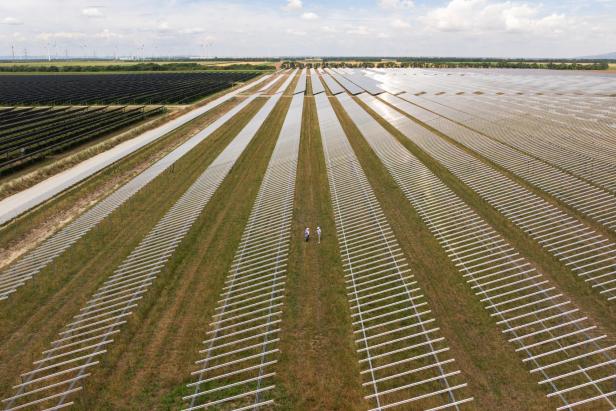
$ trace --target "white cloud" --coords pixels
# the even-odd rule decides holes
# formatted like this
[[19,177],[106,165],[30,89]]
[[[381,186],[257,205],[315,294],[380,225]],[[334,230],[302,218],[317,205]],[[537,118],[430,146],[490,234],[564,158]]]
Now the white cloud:
[[287,0],[287,5],[283,6],[283,10],[288,11],[294,11],[301,10],[303,6],[302,1],[300,0]]
[[9,17],[11,16],[7,17],[6,17],[1,20],[0,21],[1,24],[12,25],[20,25],[24,23],[19,19],[14,17]]
[[392,10],[405,9],[410,8],[414,6],[414,2],[411,0],[378,0],[377,3],[380,8],[388,10]]
[[96,7],[89,7],[82,9],[82,15],[83,15],[89,18],[99,18],[104,17],[104,14],[100,8]]
[[308,34],[306,31],[299,30],[293,29],[288,29],[287,28],[286,33],[296,36],[304,36]]
[[[203,55],[203,37],[207,34],[217,38],[215,44],[207,48],[207,55],[220,57],[302,55],[426,55],[556,57],[569,57],[604,53],[606,45],[616,44],[616,15],[585,7],[582,13],[550,1],[519,0],[416,1],[413,9],[408,2],[370,0],[366,2],[318,2],[318,9],[306,0],[295,1],[279,0],[276,7],[266,7],[264,1],[236,0],[184,1],[180,0],[146,1],[107,0],[98,3],[81,0],[46,1],[36,0],[0,1],[0,46],[14,42],[17,50],[27,49],[30,56],[47,54],[43,37],[57,43],[59,50],[68,49],[70,55],[82,54],[82,44],[96,45],[97,56],[130,55],[144,45],[145,54],[172,55]],[[105,18],[86,18],[81,12],[86,7],[100,8]],[[25,20],[26,24],[19,26],[7,25],[6,16]],[[303,20],[302,15],[311,12],[318,14],[317,20]],[[24,41],[13,40],[10,35],[18,29]],[[289,10],[282,10],[285,5],[292,6]]]
[[399,29],[406,29],[411,27],[410,23],[401,19],[394,19],[391,24],[392,27]]
[[541,7],[524,3],[502,2],[491,2],[487,0],[452,0],[446,6],[432,10],[426,15],[424,21],[428,27],[441,31],[465,31],[477,33],[493,32],[498,31],[543,34],[557,33],[563,26],[571,28],[575,21],[561,14],[551,14],[544,16],[540,16]]
[[159,32],[166,32],[170,31],[171,28],[169,23],[166,21],[161,21],[163,22],[159,22],[156,28]]
[[181,34],[185,34],[189,35],[202,33],[206,30],[200,27],[193,27],[191,28],[187,28],[179,30],[180,35]]
[[86,37],[86,34],[82,32],[45,32],[37,34],[37,38],[44,41],[47,41],[55,39],[61,39],[65,40],[70,39],[77,39]]
[[108,29],[104,29],[104,30],[94,35],[95,38],[99,38],[108,40],[115,39],[123,38],[124,36],[121,34],[113,32]]
[[306,12],[301,15],[301,17],[302,19],[307,20],[314,20],[318,19],[318,15],[316,13],[310,12]]
[[363,25],[358,25],[354,27],[348,30],[347,29],[347,34],[353,35],[364,36],[371,34],[370,30],[367,26]]
[[484,0],[452,0],[447,6],[435,9],[427,14],[426,22],[437,30],[446,31],[460,31],[470,29],[473,25],[473,21],[476,17],[474,13],[480,10],[476,10],[477,6],[484,5]]

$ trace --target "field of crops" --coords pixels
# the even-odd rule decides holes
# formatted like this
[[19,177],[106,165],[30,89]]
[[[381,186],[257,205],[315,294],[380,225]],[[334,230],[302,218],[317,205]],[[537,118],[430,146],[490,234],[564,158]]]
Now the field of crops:
[[[86,179],[83,184],[0,228],[6,262],[0,269],[0,395],[5,409],[110,409],[519,410],[614,410],[616,406],[616,112],[613,75],[524,70],[318,69],[276,71],[212,100],[161,134],[151,146]],[[39,107],[0,111],[14,136],[38,130],[51,145],[49,125],[80,117],[79,124],[104,123],[106,117],[143,115],[139,107]],[[63,217],[79,201],[89,203],[70,218]],[[39,239],[44,224],[55,226]]]
[[256,71],[233,71],[229,72],[146,73],[128,74],[70,74],[62,75],[46,74],[0,75],[0,105],[76,105],[99,104],[135,104],[139,105],[166,104],[186,104],[215,93],[229,87],[235,83],[247,81],[260,74]]
[[64,107],[42,107],[12,108],[0,109],[0,172],[6,172],[18,165],[22,165],[88,141],[143,120],[160,114],[164,111],[164,107],[137,107],[117,106],[81,107],[68,106]]

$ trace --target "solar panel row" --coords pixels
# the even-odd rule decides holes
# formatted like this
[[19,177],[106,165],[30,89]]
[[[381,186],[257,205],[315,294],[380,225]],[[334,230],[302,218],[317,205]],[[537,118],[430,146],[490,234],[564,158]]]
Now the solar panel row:
[[[259,94],[254,94],[241,102],[210,125],[161,159],[87,211],[72,222],[16,261],[0,274],[0,300],[6,299],[27,281],[46,267],[116,209],[130,199],[140,190],[172,165],[224,124],[230,120],[239,112],[256,98]],[[209,107],[210,110],[228,99],[224,98],[216,104]],[[268,78],[264,77],[259,82],[251,84],[251,87]],[[274,78],[271,82],[279,80]]]
[[444,337],[440,336],[439,329],[431,315],[431,310],[410,270],[409,265],[387,221],[364,173],[325,94],[315,96],[322,139],[341,255],[344,264],[348,298],[351,309],[355,338],[364,388],[368,393],[365,397],[376,411],[400,406],[436,410],[450,408],[458,409],[459,405],[474,400],[465,393],[466,381],[455,366]]
[[91,368],[99,363],[101,356],[107,352],[106,347],[113,342],[112,338],[132,313],[173,254],[184,237],[268,116],[292,79],[290,75],[275,95],[269,99],[249,122],[197,179],[118,267],[59,334],[59,338],[51,343],[51,348],[43,352],[43,358],[35,362],[32,370],[21,375],[23,381],[14,387],[15,395],[4,400],[7,409],[17,409],[46,406],[54,409],[63,408],[72,404],[69,398],[81,389],[83,381]]
[[240,93],[269,78],[270,74],[254,82],[236,89],[224,95],[201,107],[197,108],[139,136],[124,142],[107,151],[85,161],[72,168],[54,176],[32,187],[0,201],[0,224],[3,224],[46,201],[65,190],[102,170],[106,167],[122,159],[143,147],[161,138],[176,129],[200,116],[232,98]]
[[[383,100],[430,126],[488,159],[527,181],[543,191],[550,194],[575,210],[588,216],[606,228],[612,230],[616,230],[616,195],[593,185],[560,169],[515,149],[510,146],[490,138],[485,135],[462,126],[446,117],[436,116],[431,112],[417,105],[422,103],[404,93],[396,98],[395,96],[383,95]],[[411,104],[401,99],[416,102]]]
[[227,278],[204,343],[203,358],[197,362],[199,369],[191,374],[197,376],[196,381],[187,386],[194,392],[183,399],[188,402],[187,410],[207,408],[212,406],[256,409],[273,403],[271,391],[274,387],[275,366],[279,356],[278,345],[285,286],[295,187],[295,181],[302,117],[304,94],[295,94],[293,98],[248,221]]
[[[483,110],[465,109],[474,113],[468,114],[464,113],[465,118],[461,119],[459,111],[424,98],[413,97],[411,101],[438,113],[445,111],[453,120],[458,121],[496,140],[562,169],[616,194],[616,177],[613,172],[616,162],[616,131],[600,121],[592,122],[576,120],[577,113],[569,111],[560,115],[544,105],[546,101],[541,101],[538,108],[529,107],[515,100],[511,103],[505,103],[484,97],[481,101],[475,97],[468,105],[475,108],[484,107],[488,103],[491,110],[514,113],[505,122],[486,120],[481,117],[490,117]],[[582,118],[589,119],[591,114],[584,113]],[[562,105],[567,107],[568,102]],[[477,110],[481,118],[476,114]]]
[[585,225],[576,218],[567,214],[557,207],[481,161],[414,122],[375,98],[364,95],[360,98],[397,128],[408,138],[444,166],[514,224],[534,239],[551,254],[558,259],[591,284],[602,295],[609,300],[616,300],[616,288],[613,283],[616,278],[616,246],[607,237]]
[[531,374],[539,374],[539,383],[549,390],[548,396],[558,398],[563,405],[557,409],[570,409],[578,405],[613,406],[611,398],[614,394],[611,382],[616,368],[615,345],[610,345],[606,335],[598,333],[595,327],[572,302],[563,298],[562,292],[533,267],[525,258],[443,183],[372,117],[347,95],[339,95],[338,99],[372,148],[421,217],[463,275],[484,306],[495,319],[507,338],[524,357],[522,361],[529,366]]

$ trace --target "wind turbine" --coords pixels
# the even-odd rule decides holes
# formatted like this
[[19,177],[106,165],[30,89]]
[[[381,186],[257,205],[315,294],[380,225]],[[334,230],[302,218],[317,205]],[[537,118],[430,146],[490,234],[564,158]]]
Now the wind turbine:
[[80,44],[80,46],[82,49],[82,58],[87,59],[87,45],[84,43]]

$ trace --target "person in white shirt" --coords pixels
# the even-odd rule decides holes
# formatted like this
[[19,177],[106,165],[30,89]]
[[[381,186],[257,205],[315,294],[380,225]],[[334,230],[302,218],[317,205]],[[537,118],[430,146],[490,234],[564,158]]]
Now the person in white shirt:
[[304,231],[304,237],[306,242],[308,242],[309,241],[310,231],[309,227],[306,227]]
[[321,240],[321,236],[322,232],[320,226],[317,226],[316,232],[317,231],[318,242],[320,245]]

